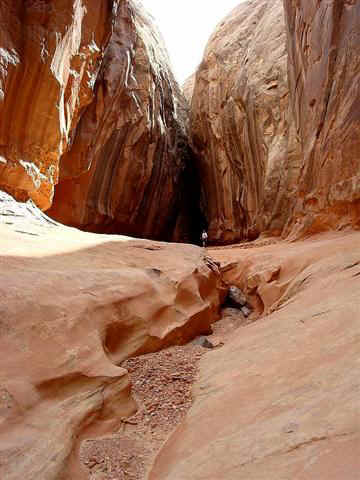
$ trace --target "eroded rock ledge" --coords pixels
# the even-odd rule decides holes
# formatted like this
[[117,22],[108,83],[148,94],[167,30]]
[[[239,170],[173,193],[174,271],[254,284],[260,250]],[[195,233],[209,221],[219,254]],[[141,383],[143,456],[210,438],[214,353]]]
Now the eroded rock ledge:
[[335,480],[356,480],[360,469],[359,449],[360,433],[358,417],[359,402],[358,367],[360,353],[358,312],[360,305],[360,232],[336,233],[324,233],[310,239],[291,243],[280,241],[264,246],[252,243],[242,247],[209,249],[217,261],[232,264],[226,275],[228,281],[258,295],[267,313],[262,319],[233,333],[231,340],[222,347],[202,357],[198,379],[193,390],[194,402],[186,418],[164,445],[155,462],[149,476],[149,480],[216,480],[276,480],[281,479],[314,480],[331,478]]
[[134,412],[135,405],[130,396],[130,386],[126,370],[117,366],[132,355],[155,351],[170,344],[182,344],[199,334],[208,332],[211,324],[217,317],[222,298],[219,269],[198,247],[137,240],[125,237],[90,234],[56,224],[36,211],[36,206],[19,204],[5,194],[0,195],[0,294],[1,298],[0,341],[1,358],[0,373],[0,477],[9,480],[50,480],[81,478],[77,448],[81,439],[104,433],[120,424],[122,418]]

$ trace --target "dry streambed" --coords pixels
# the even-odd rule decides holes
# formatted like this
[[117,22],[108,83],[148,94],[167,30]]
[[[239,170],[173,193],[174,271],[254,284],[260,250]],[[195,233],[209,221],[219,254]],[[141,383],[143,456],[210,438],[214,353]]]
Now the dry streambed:
[[228,308],[223,310],[222,319],[213,325],[213,334],[208,337],[201,337],[184,346],[176,346],[154,353],[128,359],[122,366],[128,370],[131,378],[133,395],[138,404],[138,412],[130,418],[123,419],[121,427],[116,433],[106,437],[86,440],[82,443],[81,460],[89,472],[89,480],[144,480],[154,458],[166,439],[184,419],[192,403],[192,386],[197,377],[199,359],[213,348],[220,348],[233,331],[249,322],[239,310]]

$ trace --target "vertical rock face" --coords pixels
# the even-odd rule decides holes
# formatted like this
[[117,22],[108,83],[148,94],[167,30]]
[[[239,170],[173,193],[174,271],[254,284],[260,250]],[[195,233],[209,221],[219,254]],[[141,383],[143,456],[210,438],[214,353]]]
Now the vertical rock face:
[[118,0],[58,0],[40,1],[0,0],[1,29],[0,34],[0,187],[15,195],[19,199],[32,198],[43,210],[50,206],[53,194],[53,186],[57,182],[60,158],[70,145],[81,112],[92,99],[94,84],[105,48],[111,32],[112,19],[118,4]]
[[249,0],[238,7],[221,23],[209,41],[203,62],[198,70],[192,100],[191,119],[193,143],[200,156],[199,167],[203,184],[203,208],[207,215],[211,240],[225,243],[240,239],[251,238],[260,232],[296,236],[349,225],[359,226],[360,184],[357,159],[360,151],[360,59],[360,6],[358,2],[341,0],[328,2]]
[[61,164],[61,180],[56,192],[53,207],[49,213],[56,219],[68,224],[92,231],[120,232],[125,234],[155,238],[170,239],[176,223],[179,205],[179,193],[187,175],[186,163],[191,161],[186,130],[187,115],[185,101],[170,69],[168,57],[160,35],[154,27],[150,18],[136,1],[123,1],[119,8],[113,34],[96,85],[96,97],[82,117],[71,149],[63,158]]
[[288,230],[316,232],[320,230],[338,228],[348,225],[359,226],[360,179],[359,172],[360,140],[360,2],[348,0],[319,1],[311,0],[294,1],[284,0],[288,39],[289,67],[289,78],[297,129],[302,145],[302,162],[298,198],[293,218],[290,219]]
[[185,97],[190,104],[191,102],[195,84],[196,74],[194,73],[186,79],[182,86],[182,89],[184,93]]
[[118,233],[165,239],[189,239],[187,229],[194,227],[187,217],[191,204],[181,207],[183,187],[190,191],[190,198],[195,199],[198,188],[197,177],[192,170],[192,153],[188,145],[187,130],[188,108],[170,69],[168,56],[160,35],[138,1],[81,0],[26,2],[1,0],[0,7],[3,21],[0,36],[0,187],[20,200],[32,198],[43,211],[49,209],[53,203],[54,186],[60,181],[50,214],[62,222],[89,230]]
[[287,189],[294,172],[286,170],[285,161],[289,147],[296,153],[296,142],[291,130],[292,120],[289,108],[289,94],[287,80],[286,34],[284,25],[282,1],[253,0],[241,4],[220,24],[208,43],[203,61],[197,73],[191,108],[191,124],[194,145],[200,157],[199,169],[203,184],[203,207],[208,217],[210,240],[221,242],[230,242],[247,237],[254,237],[268,224],[274,229],[279,230],[283,221],[283,210],[278,192],[281,181],[283,196],[288,196]]

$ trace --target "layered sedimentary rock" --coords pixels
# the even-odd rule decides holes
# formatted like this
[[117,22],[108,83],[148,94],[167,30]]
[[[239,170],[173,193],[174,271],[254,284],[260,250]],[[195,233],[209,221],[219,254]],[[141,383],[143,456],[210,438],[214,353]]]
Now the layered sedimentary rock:
[[282,1],[252,0],[240,4],[217,28],[208,43],[203,61],[197,72],[191,108],[191,124],[193,143],[200,157],[199,166],[203,189],[203,208],[208,219],[210,240],[218,242],[230,242],[240,239],[254,237],[268,225],[274,230],[279,231],[284,220],[283,200],[278,193],[281,184],[282,196],[289,197],[294,171],[289,171],[286,162],[289,150],[296,159],[296,141],[292,129],[292,116],[289,107],[289,93],[287,79],[286,39]]
[[302,154],[301,175],[294,214],[289,223],[287,231],[295,230],[296,234],[303,232],[315,232],[327,229],[341,228],[348,225],[359,227],[360,178],[359,173],[360,141],[360,5],[359,1],[337,0],[319,2],[314,0],[295,2],[284,0],[287,27],[289,63],[289,78],[297,130],[302,144]]
[[31,204],[18,204],[5,194],[0,194],[0,349],[0,478],[10,480],[51,480],[84,478],[77,461],[79,442],[83,439],[102,434],[119,426],[122,419],[134,411],[135,405],[130,396],[130,388],[127,371],[117,365],[131,355],[154,351],[171,344],[182,344],[198,334],[209,332],[210,323],[216,319],[222,293],[217,266],[197,247],[136,240],[125,237],[90,234],[56,224],[42,214]]
[[[199,378],[194,388],[194,403],[186,419],[164,445],[149,476],[149,480],[216,480],[277,480],[281,479],[312,480],[326,479],[339,480],[357,480],[360,467],[359,447],[360,443],[358,366],[360,354],[358,311],[360,307],[360,233],[327,233],[310,240],[291,243],[282,242],[263,247],[245,249],[235,248],[210,251],[216,260],[233,264],[233,271],[229,270],[225,276],[229,282],[258,293],[271,314],[255,323],[232,333],[232,339],[221,348],[201,358]],[[277,275],[269,275],[276,268]]]
[[61,179],[56,191],[53,207],[49,214],[64,223],[94,231],[114,232],[150,238],[171,239],[179,211],[181,190],[185,188],[189,196],[194,189],[192,174],[186,170],[186,165],[191,162],[186,130],[187,116],[185,101],[170,69],[168,57],[160,35],[152,23],[151,19],[136,1],[123,1],[119,8],[113,34],[96,83],[96,97],[82,117],[71,149],[61,160]]
[[190,203],[195,222],[183,220],[188,214],[188,207],[184,208],[182,190],[186,189],[192,200],[199,189],[197,177],[193,172],[192,157],[187,138],[187,105],[170,69],[166,49],[151,19],[136,0],[112,1],[75,0],[42,2],[10,2],[2,0],[0,6],[3,21],[0,36],[0,187],[20,200],[33,199],[42,210],[49,209],[53,200],[54,186],[60,181],[51,215],[67,224],[95,231],[130,234],[160,239],[172,239],[189,239],[193,230],[199,229],[197,205]]
[[111,33],[113,20],[119,0],[52,0],[44,2],[24,2],[20,0],[0,0],[1,27],[0,32],[0,187],[13,194],[19,199],[31,198],[44,210],[51,205],[54,185],[58,178],[60,158],[72,142],[76,125],[83,110],[93,97],[93,89],[103,54]]
[[[360,26],[360,7],[358,2],[336,1],[324,2],[251,0],[241,4],[221,23],[209,41],[203,62],[197,72],[192,104],[191,119],[193,142],[200,157],[199,167],[203,184],[203,209],[209,221],[210,240],[224,242],[253,237],[260,232],[297,236],[307,233],[359,224],[359,184],[357,159],[360,151],[359,120],[360,76],[359,72]],[[283,2],[285,6],[285,26]]]

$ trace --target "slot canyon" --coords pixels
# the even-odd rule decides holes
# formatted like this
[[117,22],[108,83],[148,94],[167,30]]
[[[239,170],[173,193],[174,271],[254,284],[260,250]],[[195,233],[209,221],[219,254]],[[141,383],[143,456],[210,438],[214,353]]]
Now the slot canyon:
[[200,65],[181,86],[176,78],[164,39],[152,16],[139,0],[0,0],[0,480],[359,480],[360,465],[360,0],[244,0],[221,20],[209,38]]

